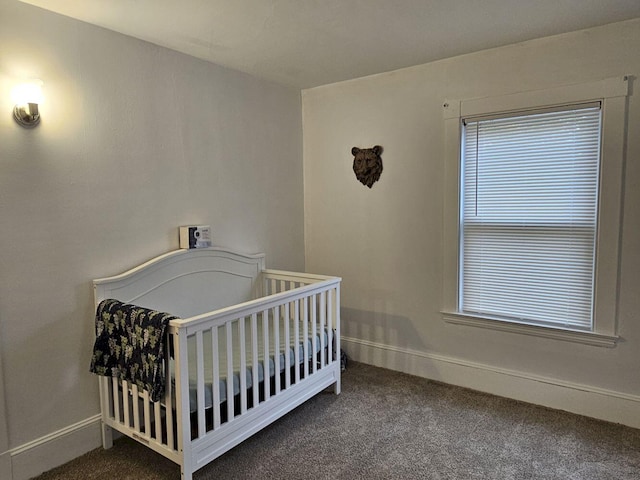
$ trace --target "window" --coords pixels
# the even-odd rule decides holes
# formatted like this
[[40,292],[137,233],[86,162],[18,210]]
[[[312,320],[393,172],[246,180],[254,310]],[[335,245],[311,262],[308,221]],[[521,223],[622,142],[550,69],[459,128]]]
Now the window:
[[520,114],[490,118],[470,118],[462,120],[461,221],[460,228],[459,311],[485,315],[503,319],[591,330],[598,177],[600,158],[600,125],[601,109],[598,105],[572,106],[566,110]]
[[462,102],[445,102],[447,140],[447,184],[450,188],[445,203],[445,282],[444,317],[449,322],[572,340],[611,347],[615,344],[615,324],[621,181],[624,137],[624,108],[627,92],[627,79],[612,79],[592,84]]

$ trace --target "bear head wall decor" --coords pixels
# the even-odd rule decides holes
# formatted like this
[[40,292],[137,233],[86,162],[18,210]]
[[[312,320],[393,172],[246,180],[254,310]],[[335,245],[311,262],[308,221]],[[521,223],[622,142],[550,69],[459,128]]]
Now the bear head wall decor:
[[375,146],[372,148],[366,149],[362,149],[355,147],[352,148],[351,152],[354,156],[353,169],[357,179],[364,185],[370,188],[380,178],[383,168],[382,160],[380,156],[383,151],[382,146]]

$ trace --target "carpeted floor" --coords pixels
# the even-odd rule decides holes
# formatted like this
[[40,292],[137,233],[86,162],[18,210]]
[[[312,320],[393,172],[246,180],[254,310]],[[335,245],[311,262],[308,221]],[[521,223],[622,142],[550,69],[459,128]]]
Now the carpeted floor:
[[[196,473],[195,480],[246,479],[347,479],[519,480],[534,479],[581,480],[640,480],[640,430],[630,428],[442,384],[366,365],[352,363],[343,375],[343,391],[340,397],[328,392],[320,394]],[[124,479],[149,480],[180,479],[179,467],[154,452],[128,439],[121,439],[108,451],[97,449],[63,466],[39,476],[37,480]]]

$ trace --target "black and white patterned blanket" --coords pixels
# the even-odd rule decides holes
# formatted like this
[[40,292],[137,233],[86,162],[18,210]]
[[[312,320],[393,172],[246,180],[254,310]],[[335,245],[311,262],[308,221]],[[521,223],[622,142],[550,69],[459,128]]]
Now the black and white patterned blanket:
[[164,367],[166,334],[169,321],[178,318],[167,313],[160,312],[117,301],[113,299],[108,299],[101,302],[97,307],[95,323],[96,329],[96,337],[90,369],[95,374],[114,377],[134,383],[140,388],[148,391],[152,401],[158,401],[163,397],[165,386],[165,372]]

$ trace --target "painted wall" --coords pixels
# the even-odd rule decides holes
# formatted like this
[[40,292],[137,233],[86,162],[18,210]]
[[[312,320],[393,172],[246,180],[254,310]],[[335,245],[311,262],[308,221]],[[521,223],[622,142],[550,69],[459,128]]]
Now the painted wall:
[[[640,114],[638,95],[630,97],[619,301],[619,346],[609,349],[446,324],[441,320],[443,169],[442,100],[503,94],[640,73],[640,20],[483,52],[303,92],[303,135],[299,92],[10,0],[0,0],[0,139],[0,382],[4,371],[5,416],[0,399],[0,430],[5,420],[9,431],[0,433],[0,478],[13,462],[13,478],[26,478],[35,453],[47,455],[46,466],[94,446],[96,430],[92,428],[86,445],[64,445],[70,425],[94,425],[99,401],[94,377],[87,373],[92,337],[92,278],[113,274],[176,247],[178,224],[211,223],[215,242],[249,252],[266,251],[269,268],[304,269],[312,272],[342,275],[343,329],[346,350],[360,360],[511,396],[559,405],[532,394],[531,379],[563,385],[577,393],[582,386],[607,398],[616,397],[640,405],[640,330],[637,285],[640,280],[640,210],[640,164]],[[41,126],[25,131],[11,120],[10,88],[23,77],[39,77],[46,83]],[[351,170],[351,146],[367,147],[382,143],[385,171],[371,191],[357,182]],[[501,383],[486,372],[500,373],[512,379]],[[304,170],[300,159],[304,141]]]
[[[9,448],[13,449],[99,413],[96,379],[88,371],[93,333],[93,278],[115,274],[178,246],[177,226],[202,222],[212,226],[214,243],[246,252],[265,251],[269,268],[304,269],[301,103],[299,90],[287,88],[11,0],[0,0],[0,241],[0,350],[4,375]],[[34,130],[23,129],[12,120],[11,87],[25,76],[43,79],[46,100],[41,108],[42,124]]]
[[[640,409],[640,297],[636,288],[640,281],[640,163],[640,97],[637,92],[630,97],[621,258],[618,325],[621,342],[612,349],[444,323],[441,315],[443,270],[444,126],[442,106],[444,99],[470,99],[587,82],[629,74],[640,76],[640,19],[626,22],[476,53],[383,74],[303,91],[306,267],[309,271],[328,272],[342,277],[342,320],[345,349],[356,359],[457,384],[640,426],[624,412],[606,416],[619,403],[637,414]],[[382,178],[371,190],[357,182],[352,171],[351,147],[371,147],[377,144],[384,146]]]

